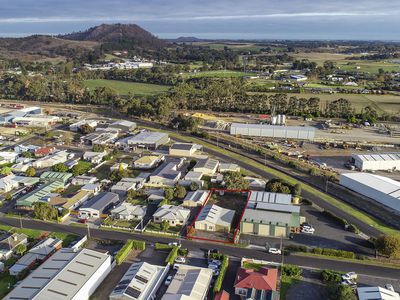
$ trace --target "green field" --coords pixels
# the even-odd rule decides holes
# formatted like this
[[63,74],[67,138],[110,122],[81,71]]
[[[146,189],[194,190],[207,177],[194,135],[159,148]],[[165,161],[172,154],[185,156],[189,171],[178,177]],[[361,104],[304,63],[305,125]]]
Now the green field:
[[209,77],[221,78],[228,77],[236,77],[253,76],[256,74],[252,73],[237,71],[228,71],[219,70],[217,71],[206,71],[194,73],[186,73],[182,75],[186,78],[190,78]]
[[93,90],[98,87],[107,87],[115,89],[120,95],[127,95],[130,93],[141,96],[146,96],[159,94],[168,91],[169,87],[167,86],[152,84],[129,82],[113,80],[99,79],[93,80],[85,80],[85,84],[89,89]]
[[357,86],[357,87],[341,85],[328,85],[317,83],[308,83],[304,85],[304,87],[311,88],[329,88],[334,89],[338,88],[342,89],[351,90],[355,89],[364,88],[363,86]]

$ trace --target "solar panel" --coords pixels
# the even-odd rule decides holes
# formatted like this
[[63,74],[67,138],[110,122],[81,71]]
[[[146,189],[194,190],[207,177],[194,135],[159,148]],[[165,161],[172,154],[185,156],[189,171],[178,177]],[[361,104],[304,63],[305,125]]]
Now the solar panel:
[[136,275],[135,278],[140,281],[146,284],[148,281],[149,280],[143,277],[144,276]]
[[138,299],[140,297],[141,293],[141,291],[137,289],[130,287],[129,286],[126,290],[125,294],[126,294],[134,298]]

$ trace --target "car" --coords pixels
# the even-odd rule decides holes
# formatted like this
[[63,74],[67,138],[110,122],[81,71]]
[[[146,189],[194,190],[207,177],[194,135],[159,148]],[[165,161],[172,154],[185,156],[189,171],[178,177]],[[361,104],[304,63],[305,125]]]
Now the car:
[[219,277],[220,271],[218,269],[213,269],[213,276],[217,277],[218,275]]
[[219,266],[211,263],[211,264],[208,265],[208,268],[214,270],[219,269]]
[[173,269],[177,271],[179,269],[180,265],[175,263],[173,266]]
[[312,225],[306,222],[305,222],[300,225],[302,229],[303,228],[312,228]]
[[313,234],[314,234],[315,230],[314,228],[310,228],[304,227],[306,228],[302,228],[301,231],[302,233]]
[[342,280],[350,280],[354,281],[357,280],[358,276],[355,272],[349,272],[345,274],[344,274],[340,277],[342,277]]
[[212,260],[208,263],[210,264],[214,264],[218,266],[219,266],[223,263],[219,260]]
[[388,291],[389,290],[393,292],[395,292],[394,288],[392,284],[385,284],[384,288],[385,287]]
[[273,254],[281,255],[282,254],[280,249],[274,248],[269,248],[268,251],[268,253]]
[[81,218],[77,221],[80,223],[86,224],[88,221],[88,219],[86,218]]
[[172,275],[170,275],[166,278],[165,283],[165,285],[168,286],[171,284],[172,280]]
[[177,242],[170,242],[169,244],[168,242],[168,246],[175,246],[180,247],[181,245]]
[[186,258],[182,256],[178,256],[175,260],[175,262],[180,263],[185,263],[186,262]]
[[351,280],[343,280],[341,283],[341,285],[344,285],[349,286],[353,288],[357,288],[357,286],[356,282],[355,282]]

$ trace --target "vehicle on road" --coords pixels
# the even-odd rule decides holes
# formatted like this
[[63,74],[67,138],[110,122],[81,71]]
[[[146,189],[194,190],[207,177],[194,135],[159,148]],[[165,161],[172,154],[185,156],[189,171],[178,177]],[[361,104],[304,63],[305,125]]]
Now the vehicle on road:
[[268,253],[273,254],[280,255],[282,254],[280,249],[274,248],[269,248],[268,251]]
[[175,246],[180,247],[181,245],[177,242],[170,242],[169,244],[168,242],[168,246]]
[[171,284],[172,280],[172,275],[170,275],[166,278],[165,283],[165,285],[168,286]]
[[358,276],[355,272],[349,272],[347,273],[342,275],[342,280],[350,280],[354,281],[357,280]]
[[385,284],[384,288],[385,287],[388,291],[389,290],[393,292],[395,292],[394,288],[392,284]]
[[315,230],[314,228],[303,227],[301,230],[301,233],[312,234],[314,234]]
[[185,263],[186,262],[186,258],[182,256],[178,256],[175,260],[175,262],[180,263]]

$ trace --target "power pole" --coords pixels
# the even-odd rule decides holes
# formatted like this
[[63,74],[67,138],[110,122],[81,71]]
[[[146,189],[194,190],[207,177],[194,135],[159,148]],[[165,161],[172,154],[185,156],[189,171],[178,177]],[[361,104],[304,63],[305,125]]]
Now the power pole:
[[20,218],[20,228],[22,229],[23,228],[22,221],[22,217],[20,213],[19,217],[20,216],[19,220]]
[[85,223],[87,224],[87,231],[88,239],[90,239],[90,230],[89,223]]

